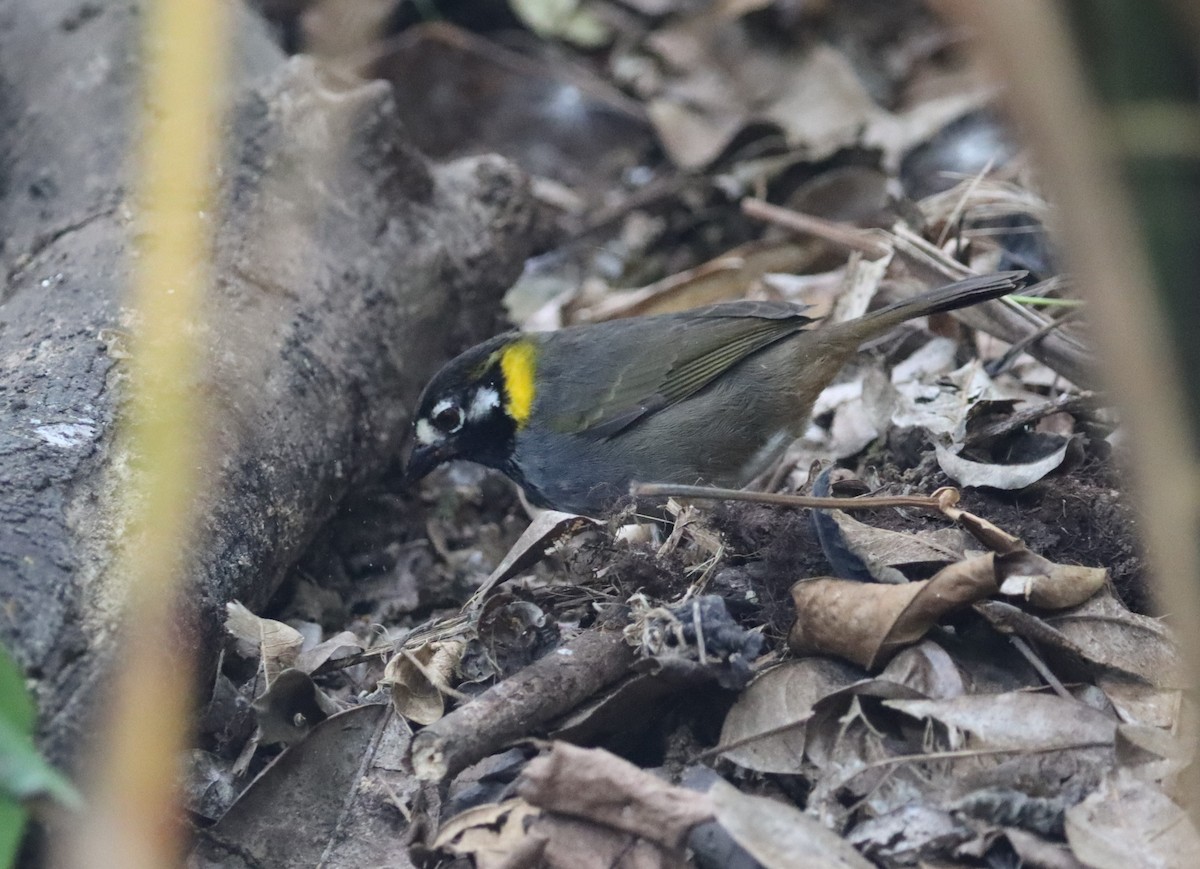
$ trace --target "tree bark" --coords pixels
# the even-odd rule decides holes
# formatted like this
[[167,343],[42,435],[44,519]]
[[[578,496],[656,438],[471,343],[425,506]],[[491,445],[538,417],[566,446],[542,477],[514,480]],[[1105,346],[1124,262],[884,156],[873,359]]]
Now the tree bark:
[[[286,62],[257,20],[242,10],[235,26],[234,102],[220,175],[213,284],[204,321],[194,324],[208,350],[194,385],[207,401],[198,528],[188,555],[189,582],[181,642],[195,642],[203,661],[213,660],[226,600],[261,605],[345,493],[386,469],[401,449],[415,395],[441,359],[497,328],[497,301],[531,251],[540,221],[519,172],[495,157],[433,167],[407,145],[386,84],[336,84],[304,58]],[[141,67],[139,3],[0,0],[0,265],[6,280],[0,291],[0,635],[33,680],[40,707],[42,747],[57,761],[72,760],[101,696],[120,629],[124,587],[115,552],[127,515],[119,494],[137,460],[116,436],[127,389],[126,342],[137,316],[123,305],[135,229],[131,186]]]

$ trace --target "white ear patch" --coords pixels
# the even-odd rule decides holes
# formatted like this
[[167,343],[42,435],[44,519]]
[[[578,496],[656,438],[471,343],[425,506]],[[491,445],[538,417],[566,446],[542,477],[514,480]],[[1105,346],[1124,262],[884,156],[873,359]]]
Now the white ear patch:
[[429,421],[425,419],[420,419],[416,425],[416,440],[423,445],[430,446],[440,442],[443,438],[441,434],[433,427]]
[[475,421],[485,418],[493,411],[500,406],[500,396],[497,390],[491,387],[483,387],[475,393],[468,411],[468,418]]

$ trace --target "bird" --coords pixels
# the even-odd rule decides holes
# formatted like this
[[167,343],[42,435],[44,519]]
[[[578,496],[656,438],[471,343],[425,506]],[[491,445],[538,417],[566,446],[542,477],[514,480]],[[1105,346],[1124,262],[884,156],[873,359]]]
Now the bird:
[[418,400],[405,476],[411,485],[445,462],[462,458],[501,471],[520,486],[534,506],[596,517],[605,515],[628,496],[631,483],[679,483],[741,488],[764,472],[805,429],[814,400],[863,344],[916,317],[955,310],[1018,290],[1026,272],[1004,272],[971,277],[841,322],[823,322],[804,315],[807,306],[777,301],[731,301],[685,311],[578,325],[547,332],[506,332],[472,347],[445,364],[429,382]]

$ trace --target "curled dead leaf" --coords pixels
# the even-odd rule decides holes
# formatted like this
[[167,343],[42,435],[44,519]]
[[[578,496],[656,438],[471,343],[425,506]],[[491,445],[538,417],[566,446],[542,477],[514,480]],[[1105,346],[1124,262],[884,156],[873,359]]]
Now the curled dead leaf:
[[834,654],[870,669],[881,665],[901,648],[917,641],[948,612],[984,598],[996,591],[993,556],[989,554],[956,563],[938,572],[930,580],[899,585],[883,585],[824,578],[798,582],[791,588],[797,618],[789,634],[789,647],[798,654]]
[[407,825],[397,812],[397,805],[410,804],[416,797],[415,783],[399,769],[410,734],[406,725],[383,704],[364,704],[333,715],[313,728],[308,737],[284,751],[250,783],[226,813],[197,840],[186,865],[194,867],[376,866],[411,867],[405,835]]
[[1104,568],[1056,564],[1026,549],[1021,549],[1004,555],[996,555],[997,578],[1001,594],[1020,597],[1036,607],[1044,609],[1063,609],[1079,605],[1090,598],[1106,585],[1108,576]]
[[942,564],[958,561],[963,555],[965,534],[959,529],[948,528],[920,534],[903,533],[875,527],[861,522],[840,510],[814,511],[814,521],[823,550],[840,575],[857,579],[869,578],[881,583],[903,583],[907,581],[898,567],[917,564]]
[[296,668],[311,674],[328,662],[338,660],[361,653],[364,649],[363,642],[351,631],[342,631],[312,647],[302,650],[295,662]]
[[963,486],[990,488],[1004,490],[1016,490],[1028,487],[1059,467],[1066,457],[1070,442],[1067,438],[1061,446],[1049,455],[1035,461],[1021,464],[1004,465],[971,461],[940,445],[936,445],[936,457],[940,468],[950,477]]
[[968,691],[963,676],[954,659],[945,649],[931,640],[926,639],[909,648],[904,649],[892,659],[880,674],[879,678],[906,686],[929,698],[944,699],[961,695]]
[[532,805],[557,813],[584,819],[638,836],[668,848],[678,848],[684,843],[691,828],[710,819],[714,812],[706,794],[674,786],[603,749],[587,749],[556,741],[548,753],[532,760],[522,773],[517,785],[517,793]]
[[297,669],[287,669],[278,674],[268,690],[253,702],[252,707],[255,712],[260,732],[260,744],[280,743],[289,744],[299,741],[317,724],[339,711],[339,707],[331,698],[318,688],[309,675]]
[[526,828],[529,822],[542,813],[520,797],[496,803],[489,803],[467,809],[441,825],[433,842],[433,848],[457,856],[473,857],[479,866],[496,866],[521,849],[527,838]]
[[417,724],[428,725],[441,718],[444,713],[444,695],[451,692],[450,679],[456,670],[466,647],[464,642],[457,640],[430,641],[413,650],[403,649],[390,659],[385,668],[384,676],[378,684],[390,688],[394,708],[400,715]]
[[239,642],[239,650],[247,657],[260,656],[268,687],[279,673],[293,665],[304,642],[304,637],[299,631],[284,623],[256,615],[238,601],[232,601],[226,604],[227,614],[225,628]]

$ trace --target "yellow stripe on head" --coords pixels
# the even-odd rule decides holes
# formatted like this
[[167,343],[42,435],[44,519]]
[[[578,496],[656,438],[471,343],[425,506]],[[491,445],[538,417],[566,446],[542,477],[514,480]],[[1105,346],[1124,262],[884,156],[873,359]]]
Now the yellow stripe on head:
[[535,381],[537,349],[533,342],[527,339],[520,339],[506,346],[500,353],[500,363],[507,399],[505,406],[507,412],[517,425],[518,429],[523,428],[528,421],[536,395]]

